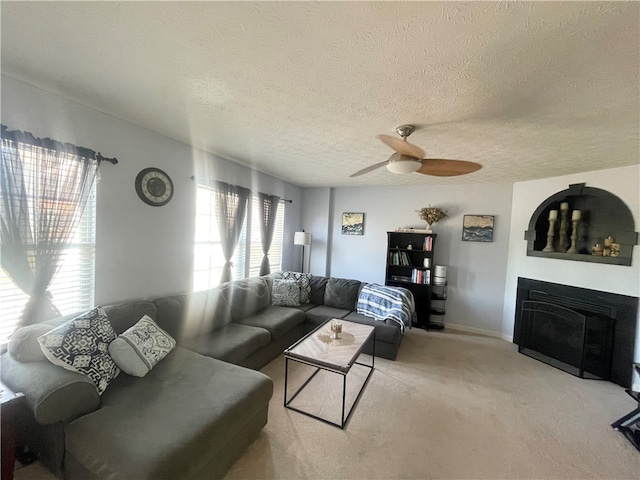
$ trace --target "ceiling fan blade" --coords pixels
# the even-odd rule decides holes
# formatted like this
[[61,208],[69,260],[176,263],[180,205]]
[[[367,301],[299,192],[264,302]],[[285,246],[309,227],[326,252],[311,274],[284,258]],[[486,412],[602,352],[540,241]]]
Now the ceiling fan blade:
[[422,159],[422,166],[418,171],[418,173],[435,176],[443,176],[441,177],[464,175],[474,172],[483,167],[480,164],[473,162],[458,160],[432,159]]
[[356,177],[372,171],[385,165],[389,162],[386,160],[378,163],[360,170],[350,175],[349,177]]
[[394,150],[400,154],[412,157],[419,159],[425,157],[425,152],[419,147],[413,144],[408,142],[404,139],[383,134],[376,135],[381,141]]

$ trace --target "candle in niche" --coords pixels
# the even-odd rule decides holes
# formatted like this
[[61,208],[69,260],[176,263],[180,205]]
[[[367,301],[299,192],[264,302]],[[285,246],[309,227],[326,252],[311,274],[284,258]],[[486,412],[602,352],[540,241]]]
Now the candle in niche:
[[560,205],[560,210],[567,210],[569,209],[569,205],[568,202],[562,202]]
[[549,212],[549,216],[548,219],[551,220],[556,220],[558,216],[558,210],[552,210]]
[[579,210],[574,210],[572,213],[572,219],[573,221],[577,221],[581,219],[581,211]]

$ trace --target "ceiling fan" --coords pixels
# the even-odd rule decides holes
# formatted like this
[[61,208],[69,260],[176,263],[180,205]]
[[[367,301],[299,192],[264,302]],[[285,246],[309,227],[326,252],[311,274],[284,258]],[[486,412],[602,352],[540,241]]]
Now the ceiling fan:
[[415,125],[402,125],[396,128],[396,132],[400,135],[401,139],[389,135],[381,134],[376,137],[395,151],[388,159],[353,173],[350,177],[356,177],[372,171],[385,165],[390,172],[398,174],[405,174],[415,172],[427,175],[438,176],[457,176],[471,173],[482,168],[480,164],[468,161],[424,158],[425,152],[419,147],[407,141],[407,137],[415,131]]

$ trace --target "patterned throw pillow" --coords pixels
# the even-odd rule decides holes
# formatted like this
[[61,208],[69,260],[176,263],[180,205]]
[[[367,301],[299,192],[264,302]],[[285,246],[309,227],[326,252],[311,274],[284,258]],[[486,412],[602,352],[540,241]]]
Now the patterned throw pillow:
[[310,303],[311,285],[311,281],[312,275],[309,273],[305,273],[289,271],[282,272],[282,278],[286,280],[294,280],[299,285],[300,289],[300,303]]
[[176,346],[176,342],[168,333],[163,330],[148,316],[144,315],[137,323],[118,336],[109,347],[109,353],[120,369],[129,375],[143,377]]
[[94,382],[100,395],[104,392],[111,381],[121,372],[108,353],[108,346],[117,337],[111,325],[103,308],[99,306],[63,324],[38,338],[42,351],[49,361],[66,369],[86,375]]
[[282,306],[300,306],[300,288],[297,282],[293,280],[275,279],[273,280],[272,299],[272,304]]

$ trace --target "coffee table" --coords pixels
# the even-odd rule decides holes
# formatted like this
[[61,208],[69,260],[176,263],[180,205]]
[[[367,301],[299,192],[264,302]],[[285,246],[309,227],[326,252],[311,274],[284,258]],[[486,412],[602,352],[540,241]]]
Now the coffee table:
[[[339,319],[330,319],[321,325],[284,351],[285,367],[284,407],[295,411],[337,427],[344,429],[374,370],[375,354],[375,327]],[[291,403],[297,396],[321,370],[332,372],[343,376],[342,387],[342,405],[341,422],[337,423],[305,411],[291,405]],[[345,416],[345,407],[347,384],[347,375],[354,364],[360,365],[369,369],[367,376],[356,397],[355,401]],[[289,360],[315,367],[313,374],[288,399]],[[373,342],[371,361],[371,365],[360,363],[357,360],[369,340]],[[339,339],[331,339],[330,320],[338,320],[342,322],[342,332]]]

